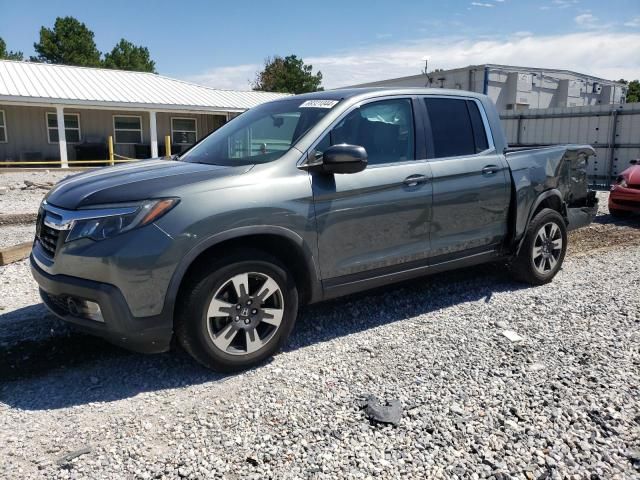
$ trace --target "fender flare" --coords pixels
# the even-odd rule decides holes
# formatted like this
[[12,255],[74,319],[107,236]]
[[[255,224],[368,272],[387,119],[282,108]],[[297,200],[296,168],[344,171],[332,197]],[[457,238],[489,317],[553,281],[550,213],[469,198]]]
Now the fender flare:
[[308,245],[300,235],[284,227],[262,225],[260,226],[249,226],[239,227],[215,234],[201,241],[185,254],[172,274],[166,294],[163,310],[173,318],[178,292],[187,271],[197,257],[205,251],[214,246],[226,241],[254,235],[273,235],[282,237],[294,243],[302,253],[310,280],[310,288],[309,297],[310,303],[322,298],[322,287],[317,262]]
[[[528,214],[526,223],[524,227],[524,232],[526,232],[529,226],[535,212],[542,202],[552,197],[557,197],[560,202],[561,206],[561,210],[559,213],[562,215],[566,222],[567,221],[566,212],[566,208],[564,202],[563,197],[561,193],[558,189],[554,188],[552,189],[546,190],[539,194],[538,196],[532,204]],[[524,233],[518,241],[516,251],[516,255],[519,254],[522,245],[524,242],[525,236]]]

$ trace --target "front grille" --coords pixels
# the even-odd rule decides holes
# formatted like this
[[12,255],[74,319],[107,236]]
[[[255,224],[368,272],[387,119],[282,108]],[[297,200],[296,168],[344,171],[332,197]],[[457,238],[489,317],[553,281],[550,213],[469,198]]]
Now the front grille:
[[64,235],[65,231],[55,229],[45,224],[45,219],[55,220],[59,220],[58,216],[45,210],[39,214],[37,222],[36,236],[42,248],[46,254],[52,258],[55,257],[56,252],[61,242],[64,241]]
[[55,256],[56,251],[59,238],[59,231],[51,228],[45,225],[41,225],[40,234],[39,239],[42,247],[51,257]]

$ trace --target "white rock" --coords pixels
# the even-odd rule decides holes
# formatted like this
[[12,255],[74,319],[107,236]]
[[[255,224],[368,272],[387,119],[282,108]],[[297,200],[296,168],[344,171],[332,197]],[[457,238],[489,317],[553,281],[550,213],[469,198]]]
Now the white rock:
[[512,330],[504,330],[502,333],[503,337],[504,336],[512,342],[520,342],[524,340],[524,338],[519,335],[519,334]]

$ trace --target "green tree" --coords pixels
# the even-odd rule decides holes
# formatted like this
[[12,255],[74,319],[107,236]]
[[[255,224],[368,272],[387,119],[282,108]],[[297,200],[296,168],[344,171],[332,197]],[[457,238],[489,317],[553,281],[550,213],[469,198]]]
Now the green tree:
[[291,55],[284,58],[277,56],[265,60],[264,69],[256,74],[256,78],[252,84],[254,90],[299,94],[321,90],[322,74],[319,70],[316,74],[312,74],[312,65],[308,65],[304,64],[303,60],[295,55]]
[[618,81],[627,85],[628,89],[626,97],[626,103],[633,103],[640,102],[640,80],[633,80],[628,82],[623,79]]
[[83,23],[72,17],[57,17],[53,29],[41,27],[40,32],[40,41],[33,46],[38,56],[31,57],[31,61],[79,66],[100,66],[100,53],[96,46],[94,39],[94,33]]
[[114,47],[110,53],[106,53],[103,63],[103,67],[114,69],[137,71],[156,73],[155,68],[155,62],[151,60],[148,48],[135,45],[125,39],[121,39],[118,44]]
[[20,51],[9,51],[7,50],[5,41],[0,37],[0,59],[15,60],[23,60],[23,53]]

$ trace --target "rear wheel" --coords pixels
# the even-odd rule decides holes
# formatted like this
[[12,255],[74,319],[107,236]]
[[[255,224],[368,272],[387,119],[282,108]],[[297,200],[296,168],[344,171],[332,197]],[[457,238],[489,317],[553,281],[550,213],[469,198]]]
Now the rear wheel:
[[256,365],[272,355],[284,343],[292,329],[296,319],[298,306],[298,294],[293,278],[286,268],[275,259],[259,252],[238,252],[227,256],[222,260],[200,269],[191,279],[183,293],[176,323],[176,335],[183,348],[202,364],[211,369],[226,372],[241,370]]
[[513,275],[517,280],[534,285],[540,285],[550,282],[560,269],[566,253],[567,241],[566,226],[563,218],[557,211],[550,209],[543,209],[533,218],[526,232],[524,241],[518,254],[511,264],[511,270]]

